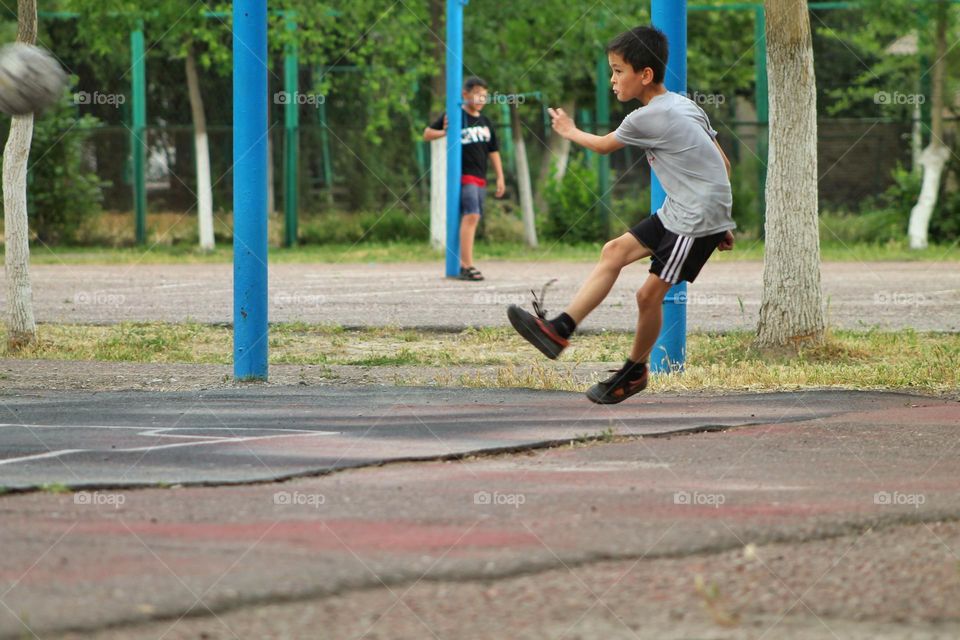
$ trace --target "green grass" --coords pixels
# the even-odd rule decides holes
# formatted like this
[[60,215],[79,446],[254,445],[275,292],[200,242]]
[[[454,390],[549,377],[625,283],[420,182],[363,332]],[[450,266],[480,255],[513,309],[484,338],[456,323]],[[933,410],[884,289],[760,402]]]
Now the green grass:
[[[204,252],[191,245],[177,244],[139,248],[53,247],[33,246],[31,256],[33,264],[188,264],[227,263],[232,260],[232,247],[223,244],[211,252]],[[310,245],[293,248],[271,247],[269,256],[270,262],[281,264],[314,263],[365,263],[442,262],[443,256],[418,242],[395,242],[391,243],[362,243],[354,245]],[[956,245],[932,246],[920,251],[911,250],[904,241],[880,245],[859,243],[853,244],[826,241],[821,246],[822,260],[830,261],[960,261],[960,248]],[[592,262],[598,257],[601,244],[565,245],[545,240],[538,249],[531,249],[522,244],[478,242],[477,249],[478,260]],[[740,238],[734,251],[715,254],[712,261],[759,261],[763,259],[763,242],[754,239]]]
[[[558,363],[546,362],[508,328],[469,329],[456,333],[421,332],[391,328],[355,330],[291,322],[271,327],[270,362],[276,364],[376,367],[391,380],[408,383],[488,387],[524,387],[548,389],[578,389],[607,365],[619,365],[630,348],[632,334],[616,332],[580,335]],[[832,331],[824,345],[790,352],[761,351],[752,345],[753,333],[741,332],[720,334],[696,333],[689,335],[687,366],[684,375],[656,376],[651,386],[654,391],[725,390],[777,390],[822,387],[874,389],[902,389],[955,394],[960,388],[960,334],[875,331]],[[232,330],[228,327],[197,324],[124,323],[113,325],[39,325],[37,344],[18,354],[3,354],[8,358],[150,363],[230,364],[232,360]]]
[[53,483],[49,484],[45,484],[41,485],[40,490],[46,493],[59,494],[72,493],[72,491],[67,485],[60,483]]

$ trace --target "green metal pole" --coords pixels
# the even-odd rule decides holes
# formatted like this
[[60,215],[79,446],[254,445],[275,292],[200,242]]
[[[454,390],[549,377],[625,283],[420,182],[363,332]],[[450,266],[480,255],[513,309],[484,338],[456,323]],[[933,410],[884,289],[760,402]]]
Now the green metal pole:
[[143,22],[139,21],[136,29],[131,34],[132,78],[133,126],[131,130],[131,148],[133,160],[133,173],[136,243],[142,245],[146,243],[146,216],[147,202],[145,173],[146,169],[146,68],[145,60],[146,56],[143,27]]
[[[610,104],[609,99],[611,90],[608,79],[609,65],[606,52],[602,51],[598,57],[596,70],[597,74],[596,83],[596,135],[602,135],[610,126]],[[611,230],[610,218],[611,204],[611,196],[609,192],[610,172],[610,161],[609,156],[602,154],[597,154],[598,162],[598,187],[600,198],[602,227],[604,230],[605,238],[609,238]]]
[[755,10],[755,106],[757,114],[758,127],[757,134],[757,154],[760,159],[760,164],[758,168],[758,202],[763,221],[765,221],[765,189],[767,173],[768,153],[768,87],[765,24],[765,13],[763,5],[756,5]]
[[325,101],[321,101],[318,110],[318,115],[320,123],[321,152],[323,165],[324,183],[327,193],[327,203],[333,205],[333,183],[334,177],[331,159],[327,117],[325,105]]
[[299,85],[298,81],[299,67],[298,47],[294,38],[297,29],[296,12],[290,11],[285,13],[287,31],[292,37],[285,50],[285,71],[284,84],[288,99],[285,105],[285,140],[284,173],[285,239],[284,243],[286,247],[296,246],[298,238],[299,153]]
[[[593,120],[591,110],[584,108],[582,108],[579,113],[579,122],[580,120],[582,130],[591,133],[595,133],[593,125]],[[593,162],[593,152],[589,150],[585,150],[585,155],[588,165]]]
[[503,139],[501,145],[508,175],[515,175],[515,159],[510,112],[510,105],[505,102],[500,102],[500,113],[503,130]]

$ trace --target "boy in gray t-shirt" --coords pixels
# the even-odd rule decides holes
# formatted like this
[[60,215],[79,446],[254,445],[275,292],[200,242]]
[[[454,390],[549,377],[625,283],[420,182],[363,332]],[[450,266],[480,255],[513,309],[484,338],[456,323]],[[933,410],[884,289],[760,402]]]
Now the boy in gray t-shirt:
[[641,258],[652,257],[649,276],[636,294],[639,310],[638,324],[630,356],[616,374],[588,389],[587,398],[598,404],[615,404],[646,388],[648,376],[647,360],[661,329],[663,299],[672,286],[681,281],[692,282],[715,249],[732,250],[734,242],[729,175],[730,165],[703,110],[686,97],[667,91],[663,83],[668,51],[667,38],[656,28],[641,26],[619,35],[607,46],[613,92],[622,103],[637,98],[643,106],[630,113],[617,130],[602,137],[582,132],[562,109],[549,109],[554,130],[561,136],[600,154],[607,154],[631,144],[643,149],[667,196],[659,211],[603,247],[600,261],[564,312],[548,321],[540,301],[534,300],[535,316],[513,304],[508,309],[508,317],[516,330],[550,359],[558,358],[578,324],[605,299],[623,268]]

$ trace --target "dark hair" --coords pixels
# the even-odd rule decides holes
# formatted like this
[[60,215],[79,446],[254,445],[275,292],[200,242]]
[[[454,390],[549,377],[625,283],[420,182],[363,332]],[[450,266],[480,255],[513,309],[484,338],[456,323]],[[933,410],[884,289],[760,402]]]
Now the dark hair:
[[488,88],[487,84],[484,80],[479,77],[475,76],[469,76],[464,82],[464,92],[470,92],[476,87]]
[[611,40],[607,47],[607,53],[617,53],[638,72],[648,67],[653,70],[653,82],[658,83],[663,83],[668,55],[668,42],[666,36],[659,30],[650,26],[640,26],[622,33]]

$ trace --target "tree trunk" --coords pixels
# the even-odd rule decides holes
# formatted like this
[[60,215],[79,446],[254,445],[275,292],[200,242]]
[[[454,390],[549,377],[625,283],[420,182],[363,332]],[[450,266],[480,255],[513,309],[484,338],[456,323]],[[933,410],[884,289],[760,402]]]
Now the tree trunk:
[[212,250],[215,246],[213,223],[212,185],[208,136],[203,102],[193,47],[188,47],[186,59],[186,72],[189,98],[194,128],[198,208],[200,247],[205,250]]
[[937,201],[942,175],[950,153],[943,140],[944,78],[947,49],[947,40],[948,4],[947,0],[938,0],[937,7],[935,46],[935,60],[931,69],[932,81],[931,94],[931,137],[928,145],[921,154],[920,161],[923,172],[922,188],[917,202],[911,211],[908,230],[909,244],[912,249],[922,249],[927,247],[928,241],[929,224]]
[[[16,352],[34,343],[36,339],[36,327],[32,305],[32,292],[30,274],[29,238],[27,204],[27,174],[33,131],[34,115],[12,116],[9,134],[3,157],[3,176],[5,243],[5,273],[7,284],[8,314],[8,328],[7,347],[10,352]],[[18,28],[17,41],[32,44],[36,42],[37,20],[36,0],[18,0]]]
[[[571,148],[571,142],[557,134],[548,132],[549,137],[546,152],[542,159],[538,177],[536,183],[534,205],[536,211],[543,211],[546,207],[544,196],[546,186],[551,176],[557,180],[562,180],[568,164]],[[561,108],[568,114],[574,114],[576,106],[575,101],[571,99],[561,104]]]
[[446,137],[431,141],[430,154],[431,167],[430,172],[430,202],[431,220],[430,229],[431,245],[435,250],[444,251],[446,244],[446,186],[447,164]]
[[769,158],[766,194],[765,248],[762,301],[756,342],[758,346],[766,347],[822,343],[825,329],[822,304],[818,223],[816,96],[812,44],[807,4],[805,0],[765,0],[770,108],[769,113]]
[[517,179],[524,230],[525,240],[529,247],[535,248],[538,246],[533,205],[532,189],[529,166],[524,139],[522,133],[522,128],[517,105],[511,101],[510,108],[512,133],[514,145],[516,161]]

